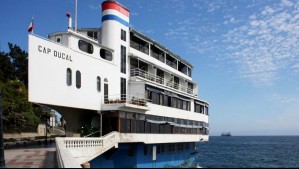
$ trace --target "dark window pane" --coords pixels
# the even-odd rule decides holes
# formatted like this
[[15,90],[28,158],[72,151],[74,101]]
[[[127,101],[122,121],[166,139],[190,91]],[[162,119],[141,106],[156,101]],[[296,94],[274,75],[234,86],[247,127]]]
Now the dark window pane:
[[100,54],[101,58],[106,59],[104,60],[112,61],[113,57],[112,56],[112,52],[109,51],[105,49],[100,49]]
[[122,46],[121,47],[121,72],[125,74],[126,74],[126,47]]
[[98,92],[101,92],[101,79],[98,75],[97,80],[97,88]]
[[125,32],[122,28],[121,30],[121,40],[126,41],[126,30]]
[[72,85],[72,72],[70,68],[68,68],[67,71],[67,85],[70,86]]
[[76,71],[76,86],[78,89],[81,88],[81,72],[80,71]]
[[126,79],[125,78],[121,78],[121,100],[126,100]]
[[80,50],[87,53],[92,54],[93,54],[93,45],[92,44],[82,40],[79,40],[78,45]]
[[120,119],[120,132],[122,133],[126,133],[126,119]]
[[109,93],[108,91],[109,87],[107,83],[105,83],[104,86],[104,95],[105,101],[108,101],[108,97]]

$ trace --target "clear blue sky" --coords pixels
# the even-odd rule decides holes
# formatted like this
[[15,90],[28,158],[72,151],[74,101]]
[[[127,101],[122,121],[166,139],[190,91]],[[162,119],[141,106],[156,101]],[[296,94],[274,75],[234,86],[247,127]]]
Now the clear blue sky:
[[[135,29],[154,39],[192,63],[195,67],[193,75],[194,80],[199,84],[199,98],[210,101],[210,127],[211,135],[218,135],[223,131],[230,131],[235,135],[299,135],[299,1],[277,0],[164,0],[148,0],[144,1],[126,0],[119,0],[119,2],[130,9],[131,15],[130,25]],[[1,51],[8,51],[7,43],[10,42],[18,45],[26,51],[28,47],[27,30],[33,14],[35,26],[34,33],[47,38],[48,34],[59,31],[67,31],[67,19],[64,13],[68,11],[74,14],[74,0],[1,0],[1,8],[0,12],[1,20],[0,35]],[[100,0],[78,0],[78,27],[100,27],[101,15]]]

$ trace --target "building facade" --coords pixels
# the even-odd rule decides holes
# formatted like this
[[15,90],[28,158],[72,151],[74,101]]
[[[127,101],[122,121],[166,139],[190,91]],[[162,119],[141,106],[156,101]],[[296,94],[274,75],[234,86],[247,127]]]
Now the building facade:
[[119,133],[120,137],[118,148],[112,148],[89,161],[95,167],[150,167],[177,166],[183,163],[190,154],[195,151],[195,142],[208,141],[209,137],[209,103],[198,98],[198,84],[192,80],[192,74],[193,66],[187,61],[152,39],[129,27],[130,13],[127,8],[115,1],[103,1],[102,6],[102,19],[101,28],[87,28],[74,30],[70,24],[67,31],[50,34],[47,39],[34,35],[29,35],[29,101],[46,105],[60,112],[67,122],[66,130],[68,137],[79,136],[82,126],[90,126],[96,129],[101,136],[114,132]]

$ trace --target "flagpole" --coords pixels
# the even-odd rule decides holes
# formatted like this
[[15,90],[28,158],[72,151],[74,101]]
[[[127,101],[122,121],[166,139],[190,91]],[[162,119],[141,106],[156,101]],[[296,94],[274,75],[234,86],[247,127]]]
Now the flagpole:
[[[32,24],[34,25],[33,20],[34,20],[34,16],[32,16]],[[32,33],[33,35],[34,28],[32,29]],[[33,26],[33,27],[34,27],[34,26]]]
[[77,31],[77,0],[75,0],[75,31]]

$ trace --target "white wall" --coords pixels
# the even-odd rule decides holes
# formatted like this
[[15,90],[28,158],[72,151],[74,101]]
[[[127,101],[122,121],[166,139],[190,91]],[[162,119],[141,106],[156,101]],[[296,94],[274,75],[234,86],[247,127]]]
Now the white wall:
[[[86,109],[99,110],[101,106],[101,99],[103,98],[104,84],[104,78],[109,79],[109,95],[118,94],[120,93],[120,88],[119,67],[111,63],[104,61],[100,57],[96,58],[94,56],[80,52],[71,49],[38,37],[29,34],[29,101],[39,103]],[[67,87],[66,76],[67,68],[72,69],[72,85]],[[78,69],[81,73],[81,89],[76,89],[76,72]],[[68,60],[57,57],[54,56],[54,51],[61,52],[69,56]],[[102,81],[101,92],[97,92],[97,76],[100,76]],[[72,44],[73,48],[78,48],[78,44]],[[99,49],[93,53],[98,54]]]
[[166,117],[177,118],[188,120],[202,121],[208,123],[208,116],[203,114],[193,112],[179,109],[163,106],[158,105],[149,103],[148,104],[150,110],[145,113],[147,114]]
[[145,92],[145,86],[144,82],[130,82],[129,85],[129,94],[130,96],[134,96],[142,98],[144,98]]
[[207,135],[202,135],[194,134],[196,135],[186,134],[188,135],[180,134],[120,134],[120,143],[142,142],[146,144],[166,143],[177,143],[188,142],[192,142],[209,141],[209,136]]

